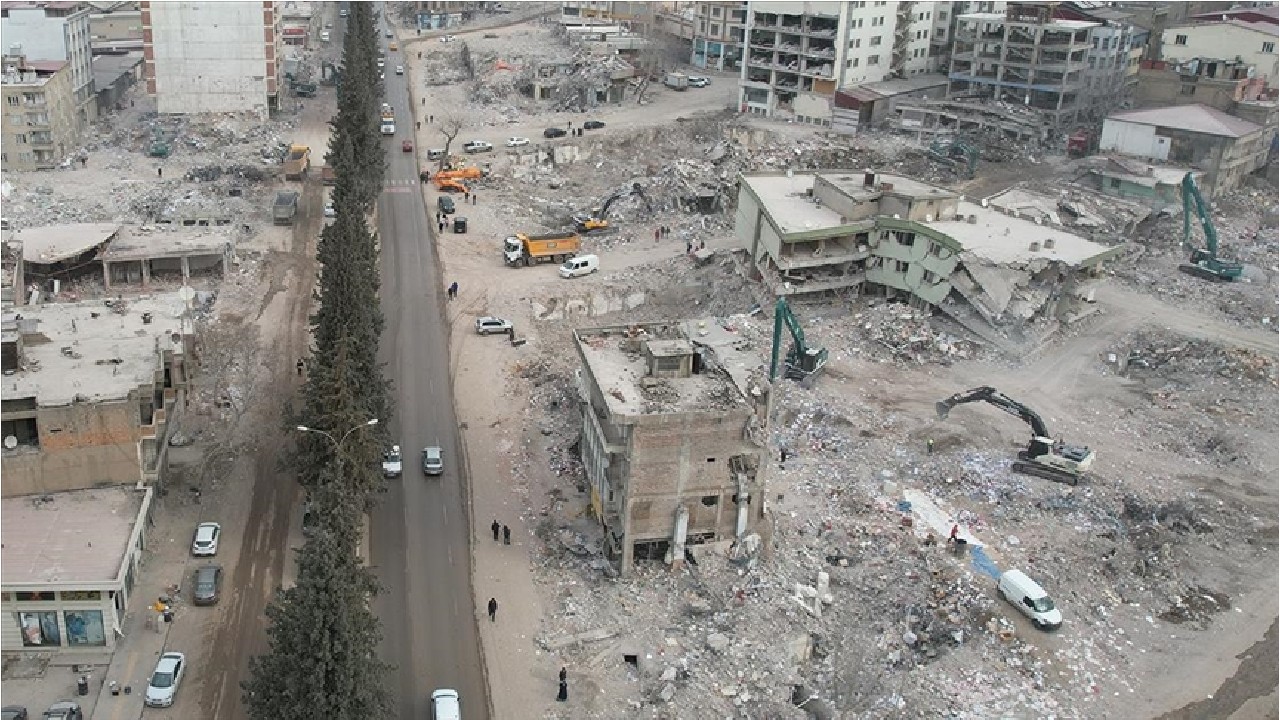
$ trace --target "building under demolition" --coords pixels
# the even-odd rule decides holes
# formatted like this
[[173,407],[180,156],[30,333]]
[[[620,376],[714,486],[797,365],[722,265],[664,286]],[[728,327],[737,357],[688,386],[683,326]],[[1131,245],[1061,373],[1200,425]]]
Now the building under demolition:
[[747,174],[741,176],[734,230],[766,284],[778,295],[842,292],[858,294],[873,293],[917,307],[940,310],[980,337],[999,345],[1035,319],[1057,320],[1069,312],[1077,282],[1120,254],[1121,247],[1108,248],[1060,228],[1042,217],[1030,220],[1013,210],[971,202],[955,192],[900,176],[848,170]]
[[734,349],[736,338],[711,322],[683,324],[649,324],[576,330],[575,345],[582,364],[579,383],[583,421],[580,452],[592,493],[592,507],[603,526],[605,554],[619,573],[628,574],[636,560],[665,560],[679,566],[685,558],[685,545],[745,538],[763,517],[763,495],[758,472],[769,391],[756,375],[759,359]]

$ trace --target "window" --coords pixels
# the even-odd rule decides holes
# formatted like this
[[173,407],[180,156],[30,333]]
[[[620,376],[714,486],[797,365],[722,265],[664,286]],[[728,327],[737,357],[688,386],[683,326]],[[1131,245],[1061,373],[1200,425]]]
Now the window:
[[23,126],[25,123],[23,116],[15,113],[10,115],[10,124],[17,126]]
[[655,369],[659,371],[678,371],[681,367],[681,357],[656,357]]
[[708,496],[703,496],[700,501],[703,506],[708,507],[715,507],[718,503],[719,497],[714,495],[710,495]]
[[20,591],[15,593],[15,600],[20,602],[37,601],[54,601],[56,598],[54,591],[32,592],[24,592]]
[[1180,94],[1187,96],[1194,96],[1196,91],[1196,83],[1182,83],[1181,85]]
[[710,26],[710,35],[717,38],[720,34],[720,25],[713,22]]
[[16,134],[12,137],[14,137],[16,143],[21,144],[27,144],[28,140],[26,134]]
[[63,591],[61,596],[63,601],[97,601],[101,600],[101,591]]
[[948,14],[946,10],[940,10],[938,13],[938,20],[943,21],[947,20]]
[[859,58],[856,57],[849,60],[847,64],[848,68],[855,68],[859,66]]
[[13,614],[18,624],[22,638],[23,645],[28,647],[61,646],[61,634],[57,619],[57,612],[18,612]]
[[64,611],[64,618],[67,631],[67,640],[69,646],[106,646],[106,641],[103,623],[103,613],[99,610],[92,611]]
[[900,260],[896,260],[895,263],[894,268],[896,272],[905,274],[909,268],[909,263],[905,261]]
[[938,281],[938,276],[931,271],[925,270],[923,273],[923,281],[927,284],[934,284]]
[[721,8],[717,6],[713,6],[711,10],[712,17],[718,18],[721,17]]
[[869,46],[873,47],[881,45],[882,40],[882,36],[875,36],[870,38],[869,42]]
[[879,55],[872,55],[868,57],[868,66],[877,66],[879,63]]
[[904,246],[910,247],[914,245],[915,236],[914,233],[902,231],[894,231],[894,237],[897,244]]
[[1112,189],[1119,189],[1121,185],[1121,180],[1117,178],[1109,178],[1109,187]]
[[10,95],[6,97],[6,104],[12,107],[20,106],[20,98],[16,95]]
[[1276,46],[1274,42],[1264,42],[1262,46],[1262,52],[1264,53],[1271,54],[1275,53]]
[[1176,35],[1174,44],[1179,46],[1183,46],[1187,45],[1188,41],[1188,36],[1184,35]]

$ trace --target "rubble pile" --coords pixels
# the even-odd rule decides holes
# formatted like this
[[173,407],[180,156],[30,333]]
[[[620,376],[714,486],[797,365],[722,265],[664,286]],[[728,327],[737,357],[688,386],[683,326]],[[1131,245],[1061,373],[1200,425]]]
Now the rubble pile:
[[848,357],[918,366],[929,363],[949,364],[957,360],[979,357],[983,348],[973,341],[942,330],[940,324],[927,313],[906,305],[860,300],[849,312],[844,322],[827,322],[823,324],[823,340],[831,352],[838,352]]

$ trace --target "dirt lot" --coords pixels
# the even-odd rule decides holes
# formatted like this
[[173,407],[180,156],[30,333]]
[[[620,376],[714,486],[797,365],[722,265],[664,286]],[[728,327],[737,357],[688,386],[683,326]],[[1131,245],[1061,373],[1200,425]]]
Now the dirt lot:
[[[989,716],[1148,717],[1186,706],[1176,717],[1247,717],[1274,700],[1274,687],[1235,657],[1274,653],[1277,521],[1275,325],[1230,310],[1275,298],[1274,249],[1257,258],[1263,274],[1252,284],[1199,287],[1174,273],[1165,286],[1219,300],[1199,303],[1152,291],[1154,268],[1106,279],[1096,287],[1097,312],[1018,360],[971,345],[894,352],[880,340],[925,321],[900,308],[857,299],[802,305],[796,310],[817,342],[831,348],[834,362],[812,390],[779,385],[769,452],[788,447],[793,459],[769,466],[771,524],[764,561],[744,567],[710,552],[678,574],[651,564],[626,581],[602,575],[598,537],[573,449],[579,426],[570,331],[575,326],[712,316],[768,357],[769,319],[746,313],[767,300],[733,253],[731,217],[686,214],[671,200],[684,186],[708,181],[704,167],[724,151],[745,167],[860,166],[867,159],[921,169],[902,153],[902,139],[875,136],[839,146],[810,130],[755,121],[724,124],[714,112],[729,96],[659,93],[651,106],[626,105],[585,115],[532,114],[528,99],[467,104],[470,84],[424,85],[420,65],[410,63],[415,92],[470,119],[459,139],[531,135],[568,117],[601,117],[608,127],[579,141],[579,162],[531,169],[498,147],[491,178],[477,183],[469,234],[441,236],[440,255],[462,294],[452,308],[456,398],[475,466],[493,468],[475,487],[478,593],[489,575],[516,595],[502,606],[530,629],[514,638],[486,638],[497,716],[566,717],[805,716],[789,702],[796,683],[850,716]],[[905,487],[924,491],[980,543],[997,567],[1022,567],[1052,590],[1068,619],[1062,632],[1036,632],[997,597],[990,576],[901,528],[893,497]],[[564,282],[551,266],[510,269],[501,266],[500,238],[513,232],[561,228],[568,216],[629,182],[642,182],[658,212],[631,198],[618,203],[619,233],[586,241],[602,258],[600,275]],[[1097,450],[1092,479],[1076,489],[1010,473],[1009,460],[1026,441],[1025,425],[987,407],[967,406],[938,422],[933,403],[956,391],[989,383],[1040,411],[1056,435]],[[469,333],[470,319],[487,313],[510,318],[529,343],[517,348]],[[796,584],[812,585],[819,570],[830,572],[834,602],[816,619],[792,598]],[[490,518],[516,514],[517,555],[484,542]],[[997,190],[1027,175],[994,165],[974,186]],[[522,26],[503,32],[517,56],[541,30]],[[684,255],[689,239],[723,251],[703,266]],[[570,702],[553,703],[556,668],[570,671]],[[1070,165],[1050,156],[1033,173],[1049,182]],[[505,103],[522,111],[508,131],[492,109]],[[676,228],[668,239],[653,240],[656,225]],[[482,39],[459,35],[478,52],[486,52]],[[420,146],[440,145],[426,128]],[[1224,699],[1202,706],[1221,686]],[[578,632],[595,639],[563,643]]]

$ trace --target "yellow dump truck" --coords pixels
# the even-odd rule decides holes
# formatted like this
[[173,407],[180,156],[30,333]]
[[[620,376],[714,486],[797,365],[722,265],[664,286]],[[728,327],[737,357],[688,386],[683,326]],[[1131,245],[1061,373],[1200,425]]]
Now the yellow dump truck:
[[504,255],[506,264],[510,266],[531,265],[538,262],[551,261],[559,263],[574,255],[580,249],[581,239],[578,233],[571,231],[538,235],[519,234],[507,237],[504,242]]
[[303,180],[310,166],[310,150],[309,146],[294,144],[289,149],[284,164],[284,172],[286,180]]

